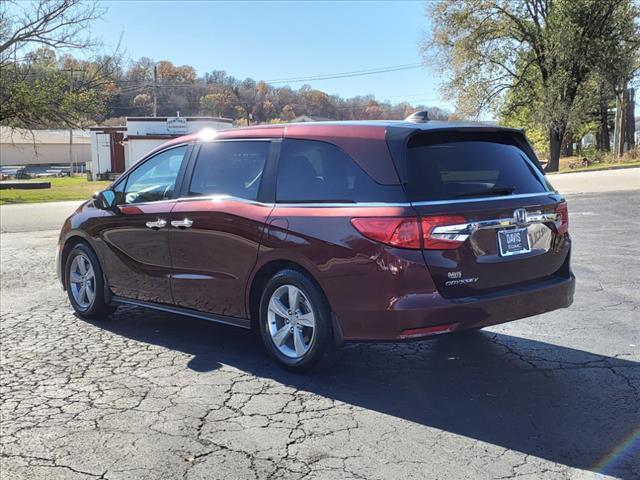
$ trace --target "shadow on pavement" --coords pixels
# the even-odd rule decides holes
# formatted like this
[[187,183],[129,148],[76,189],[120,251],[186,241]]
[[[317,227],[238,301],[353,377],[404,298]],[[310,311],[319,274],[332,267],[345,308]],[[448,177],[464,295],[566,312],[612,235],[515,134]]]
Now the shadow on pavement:
[[340,352],[336,364],[320,372],[307,375],[292,374],[277,367],[265,353],[258,337],[242,330],[187,318],[140,309],[121,308],[111,321],[94,324],[122,336],[194,355],[187,367],[198,372],[211,372],[223,364],[300,389],[366,409],[383,413],[580,469],[595,470],[624,479],[636,478],[640,469],[640,403],[637,391],[625,375],[640,368],[638,363],[512,336],[487,332],[440,337],[431,341],[411,344],[361,344],[347,347]]

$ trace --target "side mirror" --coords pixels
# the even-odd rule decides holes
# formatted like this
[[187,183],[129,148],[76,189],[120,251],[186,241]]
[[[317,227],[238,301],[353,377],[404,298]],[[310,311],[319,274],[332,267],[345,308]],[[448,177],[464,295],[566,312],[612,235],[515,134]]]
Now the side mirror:
[[96,192],[93,196],[94,201],[94,205],[98,208],[106,210],[114,208],[116,197],[115,191],[111,190],[103,190],[105,191]]

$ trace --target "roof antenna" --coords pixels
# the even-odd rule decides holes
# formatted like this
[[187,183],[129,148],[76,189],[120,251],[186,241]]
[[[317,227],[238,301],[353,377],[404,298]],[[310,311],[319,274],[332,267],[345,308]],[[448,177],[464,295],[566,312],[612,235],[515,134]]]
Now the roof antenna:
[[421,111],[417,111],[405,118],[405,121],[415,123],[425,123],[429,121],[428,111],[427,110],[423,110]]

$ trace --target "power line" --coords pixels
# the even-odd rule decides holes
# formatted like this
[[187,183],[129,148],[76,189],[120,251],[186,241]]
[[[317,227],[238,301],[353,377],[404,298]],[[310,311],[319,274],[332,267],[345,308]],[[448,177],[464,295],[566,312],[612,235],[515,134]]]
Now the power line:
[[[299,83],[310,81],[315,81],[355,77],[396,72],[401,71],[421,68],[423,63],[413,63],[391,66],[381,67],[327,74],[318,74],[306,76],[293,77],[264,80],[265,83],[270,84]],[[115,83],[122,84],[132,84],[125,88],[133,89],[156,86],[161,87],[182,87],[207,86],[210,84],[203,84],[197,80],[193,83],[158,83],[155,85],[158,80],[148,82],[139,83],[139,80],[123,79],[118,79]]]
[[[120,105],[110,106],[108,110],[133,110],[137,109],[139,110],[152,108],[151,104],[147,105]],[[337,111],[349,111],[366,109],[368,105],[335,105],[330,108]],[[195,108],[201,108],[202,106],[199,101],[188,101],[180,104],[179,107],[188,108],[188,107]],[[238,106],[249,107],[255,105],[251,102],[232,102],[231,106]],[[376,100],[379,106],[383,107],[388,106],[383,102]],[[304,104],[293,104],[294,107],[304,107]],[[398,104],[391,104],[391,108],[397,107]],[[430,102],[425,102],[423,103],[427,104]]]
[[323,80],[345,78],[370,75],[406,70],[414,69],[422,67],[422,63],[415,63],[413,64],[408,64],[375,68],[362,70],[329,74],[319,74],[307,76],[284,78],[269,80],[265,80],[265,83],[276,84]]
[[[270,84],[298,83],[302,82],[334,79],[347,78],[395,72],[420,68],[423,66],[422,63],[407,64],[374,68],[344,72],[327,74],[320,74],[305,76],[282,78],[264,80],[265,83]],[[188,87],[199,84],[196,83],[161,83],[157,86],[166,87]]]

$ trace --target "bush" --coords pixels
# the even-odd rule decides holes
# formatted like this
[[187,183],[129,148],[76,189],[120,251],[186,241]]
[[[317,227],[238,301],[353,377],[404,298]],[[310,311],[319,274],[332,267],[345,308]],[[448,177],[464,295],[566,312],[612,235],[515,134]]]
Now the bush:
[[582,152],[584,157],[589,165],[602,162],[603,160],[603,153],[598,150],[597,148],[593,147],[585,148]]
[[635,161],[640,160],[640,148],[636,147],[626,152],[623,156],[622,161]]
[[606,163],[622,163],[637,162],[640,158],[640,147],[636,147],[624,153],[621,157],[617,157],[611,152],[609,152],[602,154],[602,161]]

